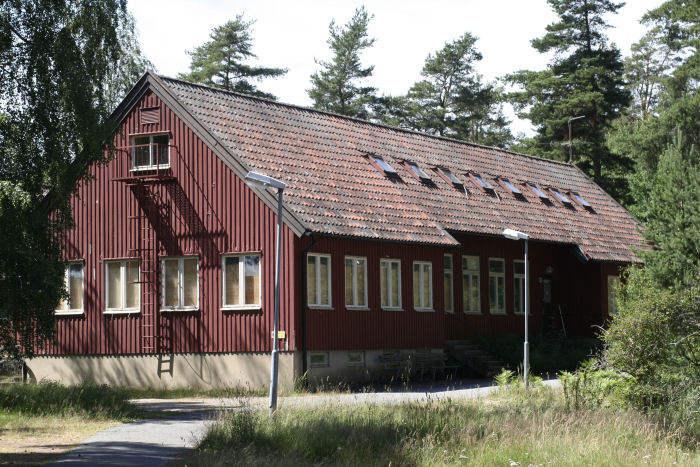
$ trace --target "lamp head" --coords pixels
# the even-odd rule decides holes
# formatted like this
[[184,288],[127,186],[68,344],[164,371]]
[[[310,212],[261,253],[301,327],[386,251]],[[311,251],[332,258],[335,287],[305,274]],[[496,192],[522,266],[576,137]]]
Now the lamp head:
[[508,239],[515,240],[528,240],[530,236],[522,232],[511,229],[505,229],[503,232],[504,237]]
[[280,190],[284,190],[286,186],[285,183],[277,179],[258,173],[252,171],[247,174],[245,178],[246,182],[250,186],[254,185],[258,186],[267,187],[271,187],[276,188]]

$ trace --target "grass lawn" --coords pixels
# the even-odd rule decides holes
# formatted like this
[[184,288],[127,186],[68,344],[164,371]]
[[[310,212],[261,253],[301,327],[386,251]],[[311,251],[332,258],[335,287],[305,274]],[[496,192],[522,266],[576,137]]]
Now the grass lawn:
[[[11,464],[37,465],[53,461],[86,438],[106,428],[144,417],[144,413],[128,403],[129,391],[97,386],[87,386],[67,387],[52,383],[37,385],[9,384],[0,385],[0,465]],[[149,412],[148,417],[156,415]]]
[[383,406],[341,407],[336,405],[312,409],[281,409],[274,420],[269,419],[265,411],[249,410],[230,412],[222,416],[203,441],[194,455],[184,460],[190,465],[362,465],[503,465],[512,467],[534,465],[609,466],[628,465],[700,465],[698,441],[680,432],[662,428],[653,420],[638,412],[617,409],[567,410],[561,394],[548,388],[533,390],[528,397],[513,389],[488,398],[470,401],[447,401],[389,407]]

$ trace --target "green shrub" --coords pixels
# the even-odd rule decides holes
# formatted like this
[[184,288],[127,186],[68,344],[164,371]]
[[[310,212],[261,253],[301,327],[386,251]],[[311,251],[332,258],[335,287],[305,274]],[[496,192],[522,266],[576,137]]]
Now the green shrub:
[[559,376],[566,403],[568,409],[596,408],[604,406],[621,406],[625,404],[633,390],[635,381],[631,376],[600,368],[597,360],[591,359],[583,364],[580,369],[574,372],[562,372]]

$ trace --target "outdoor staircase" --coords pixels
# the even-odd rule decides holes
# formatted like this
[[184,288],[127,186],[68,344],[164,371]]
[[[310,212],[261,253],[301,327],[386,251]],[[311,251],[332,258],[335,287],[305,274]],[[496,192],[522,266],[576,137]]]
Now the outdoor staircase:
[[479,345],[469,340],[447,340],[445,346],[445,352],[450,358],[459,362],[467,368],[474,376],[491,378],[500,373],[503,368],[508,368],[508,365],[490,354]]

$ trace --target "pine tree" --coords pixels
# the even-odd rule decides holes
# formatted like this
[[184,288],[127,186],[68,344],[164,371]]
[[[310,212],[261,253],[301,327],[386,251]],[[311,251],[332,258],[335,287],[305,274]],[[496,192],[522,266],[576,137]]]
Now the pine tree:
[[258,58],[252,51],[253,46],[251,30],[254,21],[245,21],[242,15],[237,15],[235,20],[230,21],[221,26],[214,28],[210,35],[210,40],[189,53],[192,59],[189,73],[178,75],[181,79],[192,82],[205,84],[233,91],[271,99],[275,99],[274,95],[259,90],[250,80],[260,81],[265,78],[275,78],[283,75],[288,71],[282,68],[258,67],[243,63],[247,60]]
[[510,98],[521,117],[530,119],[537,128],[537,134],[530,146],[536,155],[561,160],[568,160],[568,149],[565,144],[568,133],[567,123],[570,117],[585,116],[584,120],[574,124],[574,131],[577,141],[575,148],[576,162],[585,171],[591,174],[596,181],[614,195],[618,194],[620,178],[615,179],[617,172],[626,169],[624,161],[610,151],[606,144],[605,135],[614,120],[630,101],[630,93],[624,86],[622,61],[620,51],[613,45],[608,45],[604,30],[608,27],[603,18],[605,14],[614,13],[624,4],[616,4],[609,0],[547,0],[559,17],[559,21],[546,26],[547,34],[532,41],[532,46],[541,53],[554,52],[554,57],[545,71],[519,71],[507,77],[508,82],[521,86],[522,91],[511,93]]
[[371,76],[375,66],[361,67],[360,52],[374,44],[375,39],[368,37],[368,24],[373,17],[362,7],[356,10],[352,18],[344,27],[336,26],[335,21],[331,21],[329,28],[330,37],[327,42],[334,56],[331,61],[316,61],[323,68],[311,76],[311,89],[307,90],[308,94],[313,101],[314,108],[354,117],[367,119],[370,114],[370,109],[375,99],[376,88],[369,86],[360,86],[358,82]]

